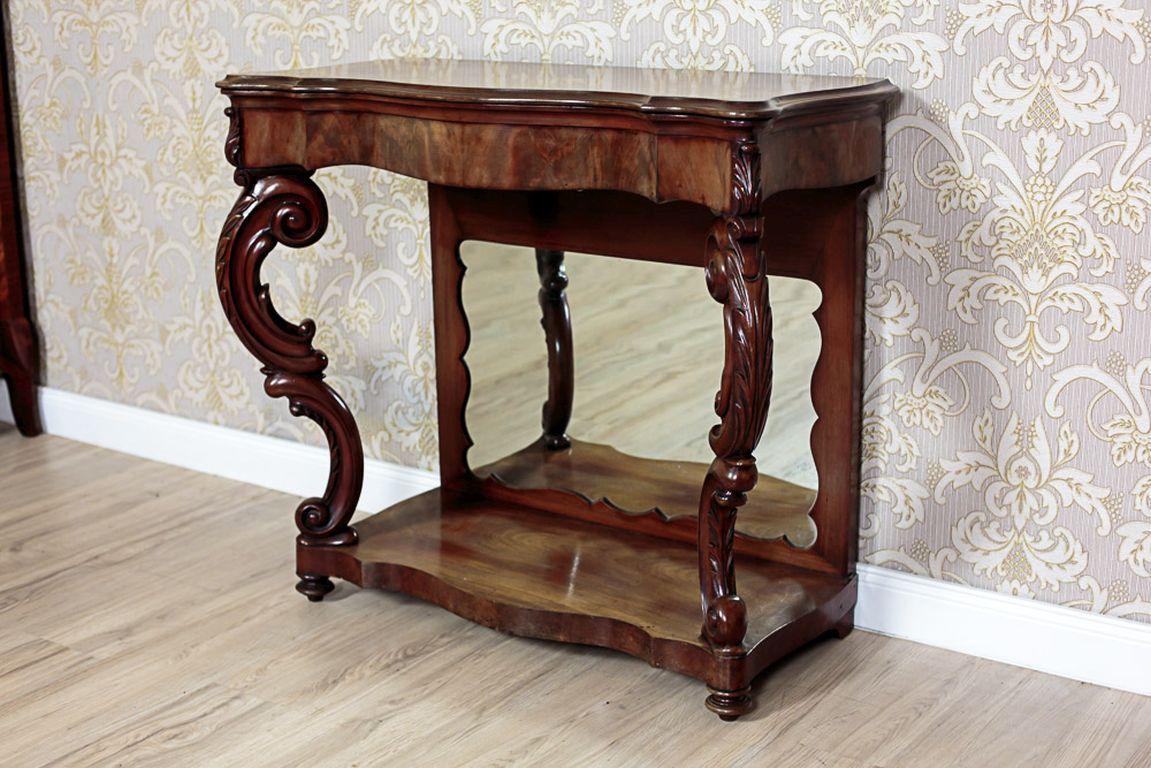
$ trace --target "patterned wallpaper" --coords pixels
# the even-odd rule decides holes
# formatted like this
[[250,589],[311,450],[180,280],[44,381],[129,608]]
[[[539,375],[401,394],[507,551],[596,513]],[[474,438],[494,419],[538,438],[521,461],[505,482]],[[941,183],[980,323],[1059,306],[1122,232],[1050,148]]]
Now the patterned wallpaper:
[[[1151,95],[1151,12],[1139,0],[268,0],[11,0],[20,114],[37,297],[51,386],[269,434],[316,440],[312,429],[263,396],[254,363],[229,334],[212,289],[212,242],[235,193],[221,151],[226,125],[212,82],[226,72],[406,55],[886,75],[906,90],[889,126],[889,170],[872,204],[867,315],[864,555],[870,563],[1142,621],[1151,621],[1151,328],[1145,318],[1151,298]],[[316,317],[337,387],[358,413],[371,456],[431,468],[435,459],[426,203],[420,183],[376,172],[343,169],[320,174],[333,206],[333,226],[320,247],[275,262],[274,293],[286,317]]]

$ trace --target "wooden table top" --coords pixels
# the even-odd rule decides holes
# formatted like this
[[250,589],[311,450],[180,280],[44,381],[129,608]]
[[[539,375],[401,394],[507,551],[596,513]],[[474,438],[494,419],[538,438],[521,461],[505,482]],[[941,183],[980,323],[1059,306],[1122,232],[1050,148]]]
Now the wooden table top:
[[738,72],[724,72],[432,59],[394,59],[342,64],[276,73],[230,75],[217,84],[227,94],[265,93],[302,96],[359,95],[522,107],[575,107],[621,109],[651,114],[692,115],[741,120],[771,119],[783,113],[885,101],[899,92],[887,79]]

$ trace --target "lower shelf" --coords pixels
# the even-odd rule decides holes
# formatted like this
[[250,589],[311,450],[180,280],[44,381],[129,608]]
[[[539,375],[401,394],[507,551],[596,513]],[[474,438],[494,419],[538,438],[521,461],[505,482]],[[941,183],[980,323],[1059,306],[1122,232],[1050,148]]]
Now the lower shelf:
[[[610,446],[573,440],[567,449],[551,450],[540,440],[515,453],[475,470],[475,474],[513,490],[531,491],[524,497],[539,501],[542,492],[553,494],[558,491],[580,497],[588,504],[601,502],[622,515],[633,517],[656,514],[668,522],[689,521],[693,541],[701,487],[708,472],[708,464],[643,458],[623,453]],[[739,513],[736,530],[741,537],[769,541],[785,538],[795,547],[808,548],[815,541],[816,530],[810,514],[818,492],[778,478],[762,475]]]
[[855,577],[840,577],[752,559],[737,560],[738,592],[748,605],[747,654],[718,660],[702,637],[696,548],[685,543],[650,537],[491,500],[465,499],[437,489],[408,500],[355,525],[360,543],[351,547],[299,547],[298,571],[339,577],[358,585],[402,592],[439,605],[477,623],[516,635],[612,648],[702,680],[719,689],[744,688],[759,671],[782,656],[821,635],[849,623],[856,596]]

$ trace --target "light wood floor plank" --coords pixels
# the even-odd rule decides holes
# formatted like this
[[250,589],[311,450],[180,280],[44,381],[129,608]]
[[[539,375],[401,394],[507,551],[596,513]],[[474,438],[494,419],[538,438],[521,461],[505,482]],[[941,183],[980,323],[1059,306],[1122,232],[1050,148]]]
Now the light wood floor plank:
[[757,683],[759,710],[736,724],[722,723],[703,708],[699,683],[612,652],[506,637],[404,596],[360,591],[342,583],[326,602],[313,606],[293,591],[293,514],[298,499],[49,437],[27,440],[0,426],[0,764],[18,766],[268,766],[766,766],[777,768],[917,768],[943,766],[1151,767],[1151,700],[865,633],[818,644],[785,661]]

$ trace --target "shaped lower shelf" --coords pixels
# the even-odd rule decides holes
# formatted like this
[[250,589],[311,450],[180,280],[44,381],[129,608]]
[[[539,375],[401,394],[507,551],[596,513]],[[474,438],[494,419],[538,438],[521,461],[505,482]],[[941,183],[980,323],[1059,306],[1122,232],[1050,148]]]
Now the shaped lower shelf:
[[716,665],[711,647],[702,639],[696,549],[687,543],[646,536],[514,505],[435,490],[407,500],[356,524],[360,543],[350,547],[298,547],[298,568],[302,572],[326,573],[365,587],[402,592],[436,604],[477,623],[516,635],[612,648],[722,687],[745,685],[765,666],[819,635],[838,629],[842,635],[856,597],[856,579],[747,558],[737,559],[738,592],[748,605],[749,625],[745,645],[750,650],[734,664]]
[[[655,514],[679,528],[688,522],[688,539],[693,541],[701,487],[709,469],[706,463],[649,459],[623,453],[610,446],[573,440],[567,449],[551,450],[541,440],[497,461],[474,470],[477,475],[510,490],[507,500],[533,506],[550,496],[563,493],[580,497],[589,505],[601,504],[617,514],[634,518]],[[785,538],[796,547],[810,547],[818,533],[809,513],[816,500],[817,491],[762,474],[738,516],[737,533],[743,538],[769,541]],[[516,498],[517,490],[531,493],[523,494]],[[489,491],[488,497],[500,498]]]

